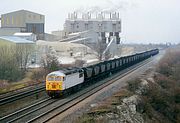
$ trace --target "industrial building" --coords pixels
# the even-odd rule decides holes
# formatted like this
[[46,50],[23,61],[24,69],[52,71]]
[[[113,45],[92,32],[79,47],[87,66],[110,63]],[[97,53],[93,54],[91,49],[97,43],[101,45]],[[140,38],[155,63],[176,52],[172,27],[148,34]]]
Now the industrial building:
[[13,36],[1,36],[0,39],[0,46],[4,45],[2,44],[8,44],[6,45],[10,44],[14,45],[13,44],[19,45],[22,44],[31,45],[36,44],[32,41],[21,38]]
[[[27,40],[22,38],[11,36],[1,36],[0,39],[0,43],[1,55],[5,55],[2,59],[2,60],[6,59],[4,57],[14,60],[13,59],[15,56],[17,59],[18,60],[27,61],[27,65],[31,64],[32,59],[34,59],[34,53],[35,47],[36,47],[34,42],[32,41]],[[29,66],[25,66],[23,67],[28,67]],[[21,64],[20,67],[22,67],[21,65],[23,64]]]
[[110,43],[111,36],[115,36],[117,44],[121,43],[120,42],[121,25],[121,21],[119,13],[112,13],[106,14],[102,12],[95,15],[94,16],[90,13],[82,14],[80,17],[76,12],[68,14],[68,17],[65,22],[64,26],[64,30],[66,33],[67,34],[86,31],[89,30],[91,30],[97,33],[98,35],[104,43],[107,43],[107,37],[109,41]]
[[31,33],[14,33],[14,36],[22,38],[27,40],[34,41],[34,43],[37,39],[37,36],[35,34]]
[[[32,53],[35,47],[35,42],[28,40],[18,37],[12,36],[1,36],[0,39],[0,48],[6,47],[10,47],[12,50],[14,47],[15,51],[16,49],[21,50],[21,49],[23,50],[27,49],[25,50],[32,50]],[[12,52],[14,52],[13,50]]]
[[[110,52],[111,57],[114,57],[119,51],[119,45],[121,42],[121,36],[120,38],[121,30],[121,23],[120,14],[116,12],[112,13],[104,13],[102,12],[94,14],[87,12],[89,13],[82,13],[82,14],[74,12],[75,13],[72,13],[68,14],[68,17],[65,22],[64,27],[64,29],[61,33],[59,30],[59,32],[62,36],[64,39],[59,40],[62,42],[65,42],[82,43],[90,47],[96,51],[100,49],[99,48],[103,48],[99,50],[101,51],[99,52],[103,52],[103,58],[107,52]],[[56,34],[54,33],[56,36],[57,32],[56,31]],[[98,45],[102,45],[100,46],[98,47]]]
[[0,31],[1,35],[12,35],[12,30],[14,30],[14,34],[16,32],[30,32],[36,34],[38,39],[43,39],[44,35],[45,21],[45,16],[41,14],[36,13],[25,10],[21,10],[17,11],[4,14],[1,15],[1,27]]

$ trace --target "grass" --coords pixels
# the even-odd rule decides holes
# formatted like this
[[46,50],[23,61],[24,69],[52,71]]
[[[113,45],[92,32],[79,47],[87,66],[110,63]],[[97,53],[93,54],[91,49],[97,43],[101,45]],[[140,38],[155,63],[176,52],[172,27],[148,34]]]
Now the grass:
[[121,99],[127,97],[129,97],[131,95],[130,91],[126,90],[127,89],[123,89],[113,95],[115,97]]
[[0,93],[5,93],[11,91],[12,91],[26,87],[28,85],[25,83],[12,83],[14,84],[10,84],[0,89]]
[[87,115],[83,115],[83,116],[78,118],[78,119],[75,120],[76,123],[95,123],[95,121],[94,117],[90,116],[86,114]]
[[10,82],[4,81],[4,82],[2,81],[0,82],[5,84],[1,85],[0,90],[0,94],[5,93],[10,91],[14,91],[22,88],[27,87],[31,85],[39,83],[39,81],[32,80],[33,71],[30,71],[26,73],[25,78],[24,78],[21,80],[17,82]]
[[88,114],[93,116],[96,115],[101,115],[102,114],[111,112],[111,105],[108,101],[107,103],[104,103],[100,105],[97,107],[92,108],[88,113]]

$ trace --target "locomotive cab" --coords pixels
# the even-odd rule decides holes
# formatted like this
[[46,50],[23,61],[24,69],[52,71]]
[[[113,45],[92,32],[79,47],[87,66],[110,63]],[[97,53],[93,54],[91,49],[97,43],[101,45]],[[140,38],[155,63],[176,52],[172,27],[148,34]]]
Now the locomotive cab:
[[75,91],[75,87],[84,82],[84,71],[81,69],[69,69],[65,70],[55,71],[53,72],[48,74],[46,78],[46,91],[49,96],[54,98],[57,97],[63,96],[67,91],[70,91],[74,89]]
[[46,86],[46,90],[62,90],[62,84],[65,78],[64,76],[58,76],[54,75],[53,77],[53,75],[49,75],[48,77],[47,75],[46,81],[47,79]]
[[56,97],[62,95],[63,85],[63,84],[65,80],[65,74],[63,74],[63,73],[59,71],[54,71],[56,72],[53,72],[47,75],[46,80],[46,90],[48,95],[52,97]]

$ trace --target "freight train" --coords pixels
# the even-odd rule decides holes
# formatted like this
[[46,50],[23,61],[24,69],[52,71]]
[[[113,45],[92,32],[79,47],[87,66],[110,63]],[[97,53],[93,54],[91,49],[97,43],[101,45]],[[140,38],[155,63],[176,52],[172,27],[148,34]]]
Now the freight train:
[[154,49],[145,52],[133,54],[133,55],[122,57],[115,59],[110,60],[101,62],[100,63],[85,67],[81,68],[66,69],[52,72],[47,75],[46,78],[46,91],[49,96],[53,98],[61,97],[62,96],[71,94],[72,92],[76,92],[81,89],[102,79],[106,78],[112,74],[116,73],[135,64],[140,62],[153,56],[159,53],[159,51],[158,49]]

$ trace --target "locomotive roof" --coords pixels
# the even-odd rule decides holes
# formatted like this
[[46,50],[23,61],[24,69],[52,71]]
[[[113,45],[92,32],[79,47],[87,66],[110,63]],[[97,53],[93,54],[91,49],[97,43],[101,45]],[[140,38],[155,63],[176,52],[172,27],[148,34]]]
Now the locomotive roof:
[[68,69],[64,69],[60,72],[62,72],[67,75],[70,74],[80,72],[84,71],[83,70],[79,68],[66,68]]
[[50,73],[49,72],[48,76],[52,76],[50,75],[55,76],[53,75],[60,76],[65,76],[65,74],[61,71],[55,71]]
[[82,72],[83,70],[79,68],[67,68],[69,69],[65,69],[57,71],[52,72],[47,75],[52,75],[63,76],[68,75],[73,73]]

